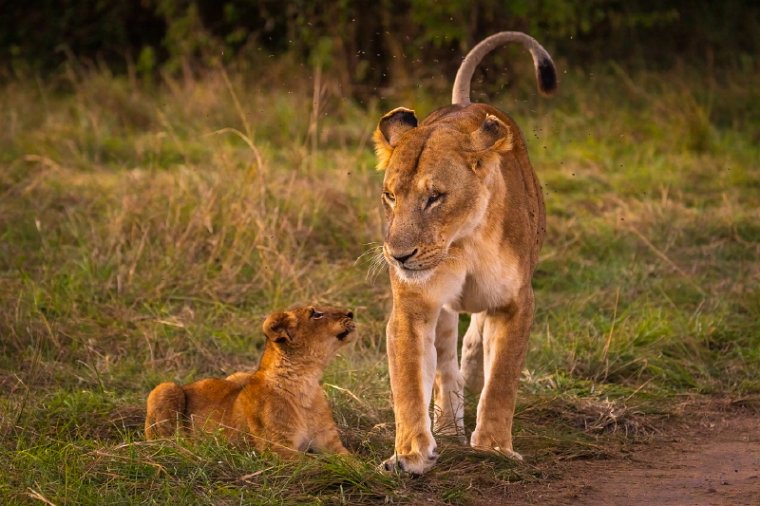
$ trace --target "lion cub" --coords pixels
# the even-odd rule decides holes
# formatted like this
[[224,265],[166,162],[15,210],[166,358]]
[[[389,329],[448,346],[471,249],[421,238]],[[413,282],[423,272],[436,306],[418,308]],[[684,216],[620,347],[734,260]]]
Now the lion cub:
[[267,339],[258,370],[254,372],[238,372],[224,379],[208,378],[183,386],[170,382],[160,384],[148,395],[145,433],[147,440],[171,435],[178,429],[190,433],[213,431],[219,429],[233,442],[245,441],[260,450],[268,449],[282,456],[291,456],[296,451],[308,450],[348,454],[341,441],[328,403],[320,382],[325,367],[339,349],[353,339],[355,326],[352,312],[328,308],[302,307],[269,315],[262,326]]

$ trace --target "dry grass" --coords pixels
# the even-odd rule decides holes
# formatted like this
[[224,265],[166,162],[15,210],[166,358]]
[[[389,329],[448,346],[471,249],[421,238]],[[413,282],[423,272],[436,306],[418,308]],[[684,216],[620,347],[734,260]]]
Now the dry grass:
[[[499,495],[512,480],[542,480],[555,460],[613,454],[621,444],[653,434],[674,393],[724,393],[750,399],[760,390],[760,290],[760,169],[757,76],[725,75],[723,81],[599,68],[593,78],[574,71],[565,75],[560,96],[549,103],[534,96],[527,84],[491,101],[513,114],[523,127],[547,197],[549,233],[536,281],[538,308],[517,418],[516,447],[528,457],[525,465],[476,453],[445,440],[437,470],[417,481],[377,473],[374,466],[392,450],[393,424],[384,354],[383,326],[388,304],[387,282],[375,255],[382,228],[377,196],[382,176],[375,171],[369,138],[381,108],[403,105],[395,100],[363,110],[341,98],[326,76],[318,83],[274,72],[267,78],[217,72],[195,82],[135,83],[100,72],[64,75],[48,83],[7,82],[0,95],[0,295],[0,457],[7,464],[0,478],[2,502],[96,503],[183,502],[207,504],[293,502],[349,503],[406,502],[460,503]],[[326,302],[355,309],[362,339],[327,371],[325,383],[347,446],[358,455],[353,461],[310,456],[295,464],[230,448],[213,441],[144,443],[140,434],[145,393],[157,382],[223,374],[255,364],[263,342],[258,326],[270,310],[304,302]],[[447,96],[417,91],[415,107],[422,116]],[[470,430],[475,399],[468,399]]]

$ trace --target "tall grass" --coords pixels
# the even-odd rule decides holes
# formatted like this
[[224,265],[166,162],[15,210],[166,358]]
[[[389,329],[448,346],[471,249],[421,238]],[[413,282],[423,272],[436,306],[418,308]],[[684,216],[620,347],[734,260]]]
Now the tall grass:
[[[52,82],[11,82],[0,88],[0,361],[0,496],[6,504],[35,500],[55,503],[150,502],[232,503],[417,501],[428,497],[441,504],[498,496],[509,481],[540,479],[557,459],[611,452],[621,440],[648,433],[648,414],[663,411],[671,394],[720,392],[745,396],[760,393],[760,165],[757,75],[701,76],[694,72],[629,75],[617,66],[564,73],[560,96],[548,102],[535,96],[526,80],[499,97],[483,97],[516,117],[525,134],[546,195],[549,233],[535,281],[538,306],[518,411],[516,446],[530,458],[526,466],[480,455],[444,441],[442,460],[433,473],[416,482],[382,475],[373,468],[392,449],[393,423],[385,362],[383,326],[388,306],[387,280],[371,260],[382,229],[377,195],[383,176],[375,171],[369,138],[384,107],[414,106],[421,115],[446,102],[447,84],[433,82],[362,109],[343,97],[324,75],[319,83],[273,70],[267,77],[216,72],[195,81],[135,82],[100,71],[65,73]],[[345,440],[357,459],[309,458],[288,464],[209,441],[143,442],[140,432],[145,394],[160,380],[186,381],[254,366],[262,347],[261,320],[272,309],[310,301],[354,308],[362,339],[332,365],[324,380]]]

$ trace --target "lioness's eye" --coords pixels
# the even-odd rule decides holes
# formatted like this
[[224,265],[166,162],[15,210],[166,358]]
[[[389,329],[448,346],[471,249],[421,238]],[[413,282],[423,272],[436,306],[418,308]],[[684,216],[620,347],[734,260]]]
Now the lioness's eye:
[[310,318],[313,319],[320,319],[324,317],[324,313],[322,313],[313,308],[311,308]]
[[428,208],[441,199],[444,195],[445,194],[436,192],[431,195],[428,198],[425,204],[425,208]]
[[396,201],[395,197],[392,193],[388,192],[383,192],[383,197],[386,202],[390,207],[394,207]]

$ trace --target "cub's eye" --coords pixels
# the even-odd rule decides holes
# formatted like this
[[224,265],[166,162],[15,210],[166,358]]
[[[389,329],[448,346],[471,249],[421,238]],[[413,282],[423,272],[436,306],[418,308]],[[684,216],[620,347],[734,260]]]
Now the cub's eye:
[[445,194],[437,192],[434,192],[434,193],[430,195],[426,201],[425,206],[426,209],[430,207],[434,204],[442,199]]
[[395,197],[392,193],[385,191],[387,192],[383,192],[383,198],[386,203],[392,208],[395,206],[396,201]]
[[311,308],[310,313],[310,318],[313,319],[320,319],[324,317],[324,313],[322,313],[313,308]]

